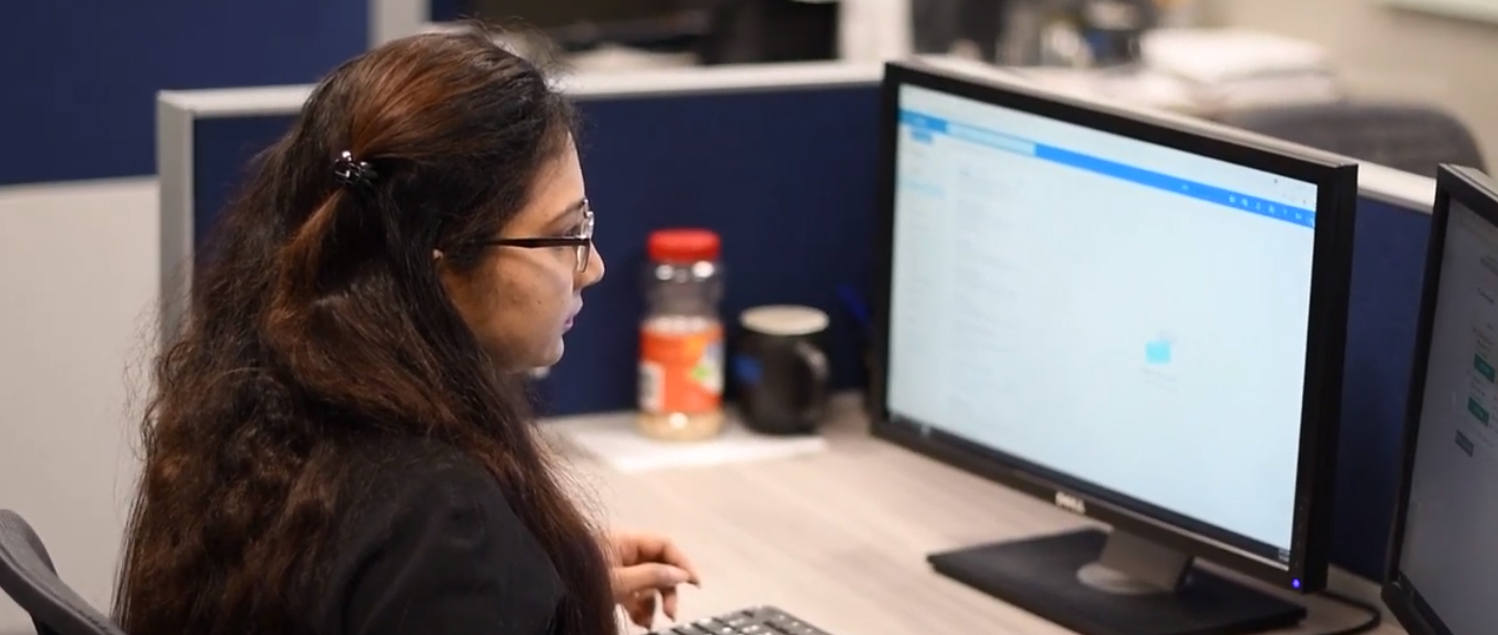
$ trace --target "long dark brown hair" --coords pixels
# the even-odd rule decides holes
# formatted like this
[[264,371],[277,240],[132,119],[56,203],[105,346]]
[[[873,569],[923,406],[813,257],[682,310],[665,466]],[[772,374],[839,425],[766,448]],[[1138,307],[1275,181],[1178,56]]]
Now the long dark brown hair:
[[[315,88],[290,131],[252,163],[248,179],[199,257],[186,324],[157,361],[154,391],[142,425],[145,464],[129,528],[117,593],[117,617],[131,634],[304,632],[308,604],[292,590],[317,590],[317,556],[332,542],[335,503],[352,492],[341,479],[350,449],[372,438],[406,435],[445,442],[471,455],[495,477],[518,515],[545,548],[569,592],[559,614],[560,632],[581,635],[615,633],[606,564],[587,519],[567,495],[534,432],[523,394],[490,362],[444,292],[432,254],[438,248],[459,272],[478,266],[482,251],[463,246],[493,234],[523,206],[539,165],[565,148],[576,117],[535,65],[503,49],[482,31],[414,36],[382,46],[341,65]],[[376,176],[368,185],[341,185],[332,168],[343,150],[369,163]]]

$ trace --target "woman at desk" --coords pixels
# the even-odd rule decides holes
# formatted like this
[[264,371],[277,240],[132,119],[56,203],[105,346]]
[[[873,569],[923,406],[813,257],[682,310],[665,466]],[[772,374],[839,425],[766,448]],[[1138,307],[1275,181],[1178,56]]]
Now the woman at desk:
[[692,566],[669,541],[653,535],[619,534],[602,539],[574,501],[535,432],[519,384],[525,369],[557,363],[584,289],[600,280],[605,266],[591,243],[593,221],[572,136],[573,111],[537,68],[476,33],[419,36],[391,43],[340,66],[315,88],[290,132],[255,160],[246,185],[200,258],[187,327],[159,359],[155,392],[143,429],[145,464],[130,526],[117,595],[119,620],[131,635],[194,633],[542,633],[602,635],[615,633],[615,604],[623,605],[634,622],[648,626],[659,602],[674,617],[677,585],[697,581]]

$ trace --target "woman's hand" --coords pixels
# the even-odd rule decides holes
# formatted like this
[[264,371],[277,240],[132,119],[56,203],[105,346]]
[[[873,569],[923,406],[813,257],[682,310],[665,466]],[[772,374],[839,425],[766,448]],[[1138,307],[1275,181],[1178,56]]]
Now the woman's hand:
[[658,592],[663,611],[668,618],[676,620],[677,600],[676,586],[683,583],[700,584],[696,571],[684,555],[670,540],[658,535],[645,533],[619,532],[608,536],[603,547],[610,566],[610,579],[614,600],[626,609],[632,622],[647,629],[652,627]]

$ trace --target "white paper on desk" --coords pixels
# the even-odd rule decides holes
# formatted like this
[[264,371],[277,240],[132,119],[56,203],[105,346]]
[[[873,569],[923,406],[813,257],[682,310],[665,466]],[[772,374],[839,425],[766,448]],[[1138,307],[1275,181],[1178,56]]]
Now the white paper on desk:
[[544,429],[585,451],[622,473],[634,473],[671,468],[706,466],[791,457],[821,452],[826,449],[826,442],[820,435],[785,437],[763,435],[748,430],[732,416],[727,418],[722,433],[713,439],[689,442],[663,441],[647,438],[636,430],[632,412],[597,416],[583,416],[553,419],[542,425]]

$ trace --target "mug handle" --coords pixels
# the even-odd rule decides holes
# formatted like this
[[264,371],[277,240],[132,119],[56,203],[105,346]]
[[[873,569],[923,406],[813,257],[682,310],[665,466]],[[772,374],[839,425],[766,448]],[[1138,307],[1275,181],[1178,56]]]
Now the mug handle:
[[810,399],[802,413],[804,419],[808,421],[815,421],[822,416],[827,396],[830,373],[827,357],[820,349],[805,340],[795,342],[794,351],[797,357],[808,371],[811,381]]

